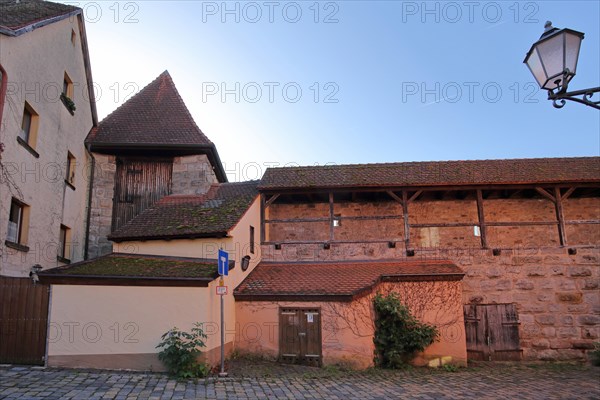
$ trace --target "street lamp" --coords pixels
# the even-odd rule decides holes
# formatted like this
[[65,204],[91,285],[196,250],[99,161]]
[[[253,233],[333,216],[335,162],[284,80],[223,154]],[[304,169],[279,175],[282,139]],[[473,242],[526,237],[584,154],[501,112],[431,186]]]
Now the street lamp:
[[545,25],[545,30],[539,40],[532,45],[524,60],[540,87],[548,91],[548,99],[553,101],[553,107],[562,108],[568,99],[600,110],[600,101],[590,100],[594,93],[600,92],[600,87],[567,92],[569,83],[575,75],[581,42],[584,37],[584,33],[565,28],[561,29],[555,28],[549,20]]

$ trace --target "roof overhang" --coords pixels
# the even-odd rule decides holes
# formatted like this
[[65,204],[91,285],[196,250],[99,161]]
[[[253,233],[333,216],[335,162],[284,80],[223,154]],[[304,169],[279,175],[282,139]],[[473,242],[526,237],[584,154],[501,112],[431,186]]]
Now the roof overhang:
[[22,26],[14,27],[0,26],[0,34],[8,36],[16,37],[48,25],[77,15],[81,15],[82,11],[81,9],[77,9],[63,14],[52,17],[47,18],[28,24]]
[[[112,253],[90,260],[86,260],[63,266],[41,271],[37,274],[41,283],[55,285],[85,285],[108,286],[143,286],[166,287],[206,287],[219,277],[216,259],[180,257],[144,254]],[[166,262],[172,262],[209,263],[214,266],[214,272],[201,276],[161,276],[145,275],[135,266],[126,273],[114,273],[101,274],[96,271],[85,272],[71,270],[99,262],[111,258],[140,259],[157,260],[162,260]],[[235,269],[235,261],[229,260],[229,270]],[[106,271],[102,266],[101,270]],[[171,268],[167,266],[163,268]]]
[[195,233],[175,235],[154,235],[136,236],[132,236],[114,237],[110,235],[106,238],[116,243],[131,241],[155,241],[159,240],[168,241],[175,240],[188,239],[193,240],[193,239],[216,238],[224,238],[228,237],[228,232],[213,232],[209,233]]
[[394,185],[366,185],[344,186],[316,186],[280,187],[258,186],[259,192],[263,194],[296,194],[350,192],[373,192],[400,191],[404,190],[413,191],[421,190],[428,191],[474,190],[478,189],[485,190],[497,190],[520,189],[549,186],[562,188],[573,187],[598,187],[600,184],[600,179],[589,181],[541,182],[513,183],[475,184],[471,183],[447,185],[408,185],[404,186]]
[[[298,292],[271,292],[265,291],[258,293],[256,291],[249,293],[239,293],[237,287],[233,294],[236,301],[267,301],[271,302],[276,301],[303,302],[351,302],[375,292],[380,284],[384,282],[394,282],[398,283],[407,282],[457,282],[462,280],[465,274],[456,266],[456,271],[439,272],[409,273],[404,273],[394,274],[384,273],[380,275],[372,281],[367,283],[362,287],[351,292],[343,293],[327,293],[326,291],[316,292],[312,290],[304,293]],[[287,263],[290,264],[302,265],[302,263]],[[251,279],[250,275],[245,279]],[[327,261],[322,263],[326,265]]]
[[103,276],[93,275],[76,275],[44,274],[43,272],[38,274],[41,283],[45,284],[62,285],[86,285],[109,286],[148,286],[171,287],[208,287],[209,283],[217,279],[212,277],[208,278],[186,278],[142,277]]

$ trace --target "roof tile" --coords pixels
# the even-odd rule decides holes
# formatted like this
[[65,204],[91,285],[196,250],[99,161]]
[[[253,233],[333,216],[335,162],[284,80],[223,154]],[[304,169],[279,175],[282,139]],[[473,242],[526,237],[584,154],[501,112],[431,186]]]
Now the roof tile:
[[189,145],[212,146],[212,142],[208,139],[196,124],[177,90],[169,73],[165,71],[160,76],[123,104],[100,122],[98,126],[92,129],[85,142],[95,145],[141,145],[182,146]]
[[299,297],[309,299],[314,296],[341,296],[350,299],[370,291],[379,282],[383,280],[415,280],[462,279],[463,271],[449,260],[416,260],[414,261],[350,261],[307,263],[291,263],[261,262],[234,291],[237,300],[268,298],[280,298]]
[[600,182],[600,157],[583,157],[581,158],[554,158],[520,159],[453,161],[421,162],[411,162],[322,166],[267,168],[259,186],[259,190],[312,189],[365,187],[442,186],[469,185],[561,183],[562,182]]
[[128,240],[141,240],[186,238],[191,237],[219,237],[223,236],[232,229],[250,206],[258,194],[257,187],[258,181],[214,184],[206,194],[197,196],[181,195],[166,196],[134,218],[109,236],[109,239],[118,242]]
[[218,276],[217,267],[217,260],[212,260],[176,257],[132,254],[113,253],[94,259],[42,271],[39,275],[58,276],[84,276],[150,278],[204,278],[212,280]]
[[22,0],[18,1],[12,0],[0,0],[0,28],[11,31],[15,31],[30,25],[54,18],[68,15],[81,9],[75,6],[46,1],[34,0]]

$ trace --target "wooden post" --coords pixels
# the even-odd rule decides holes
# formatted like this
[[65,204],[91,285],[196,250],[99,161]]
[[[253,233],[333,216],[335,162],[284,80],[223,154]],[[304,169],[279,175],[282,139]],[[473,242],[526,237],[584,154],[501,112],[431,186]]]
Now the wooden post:
[[333,193],[329,192],[329,216],[330,222],[329,220],[330,228],[330,241],[334,241],[334,198]]
[[487,241],[487,232],[484,213],[483,203],[482,190],[478,189],[476,190],[477,200],[477,206],[480,234],[482,248],[486,249],[488,248]]
[[402,192],[402,202],[404,222],[405,249],[408,250],[410,245],[410,230],[408,210],[408,202],[409,204],[408,195],[407,193],[404,189]]
[[[567,244],[565,225],[563,214],[562,203],[562,196],[560,190],[560,188],[556,187],[554,189],[554,195],[551,194],[546,190],[540,187],[535,187],[536,191],[553,202],[555,206],[555,209],[558,226],[559,241],[561,246],[566,246]],[[572,192],[570,189],[567,193],[569,196]]]
[[559,237],[561,246],[567,246],[567,240],[565,226],[563,211],[562,204],[562,198],[560,190],[557,186],[554,189],[555,207],[558,224]]
[[265,221],[265,214],[266,208],[265,199],[265,195],[261,193],[260,196],[260,236],[261,244],[264,244],[266,236],[265,230],[266,226]]

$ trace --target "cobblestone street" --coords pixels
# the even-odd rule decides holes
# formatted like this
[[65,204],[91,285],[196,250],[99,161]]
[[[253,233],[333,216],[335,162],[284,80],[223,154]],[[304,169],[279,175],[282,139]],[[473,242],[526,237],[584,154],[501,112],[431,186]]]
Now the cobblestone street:
[[10,366],[0,367],[0,399],[202,399],[375,399],[577,399],[600,399],[600,368],[586,366],[562,364],[508,365],[472,367],[454,372],[442,370],[413,369],[402,371],[377,371],[349,372],[331,368],[318,369],[301,367],[282,367],[276,364],[259,363],[232,370],[232,375],[236,376],[223,379],[210,378],[197,381],[177,382],[160,373],[142,373],[114,371],[80,370]]

